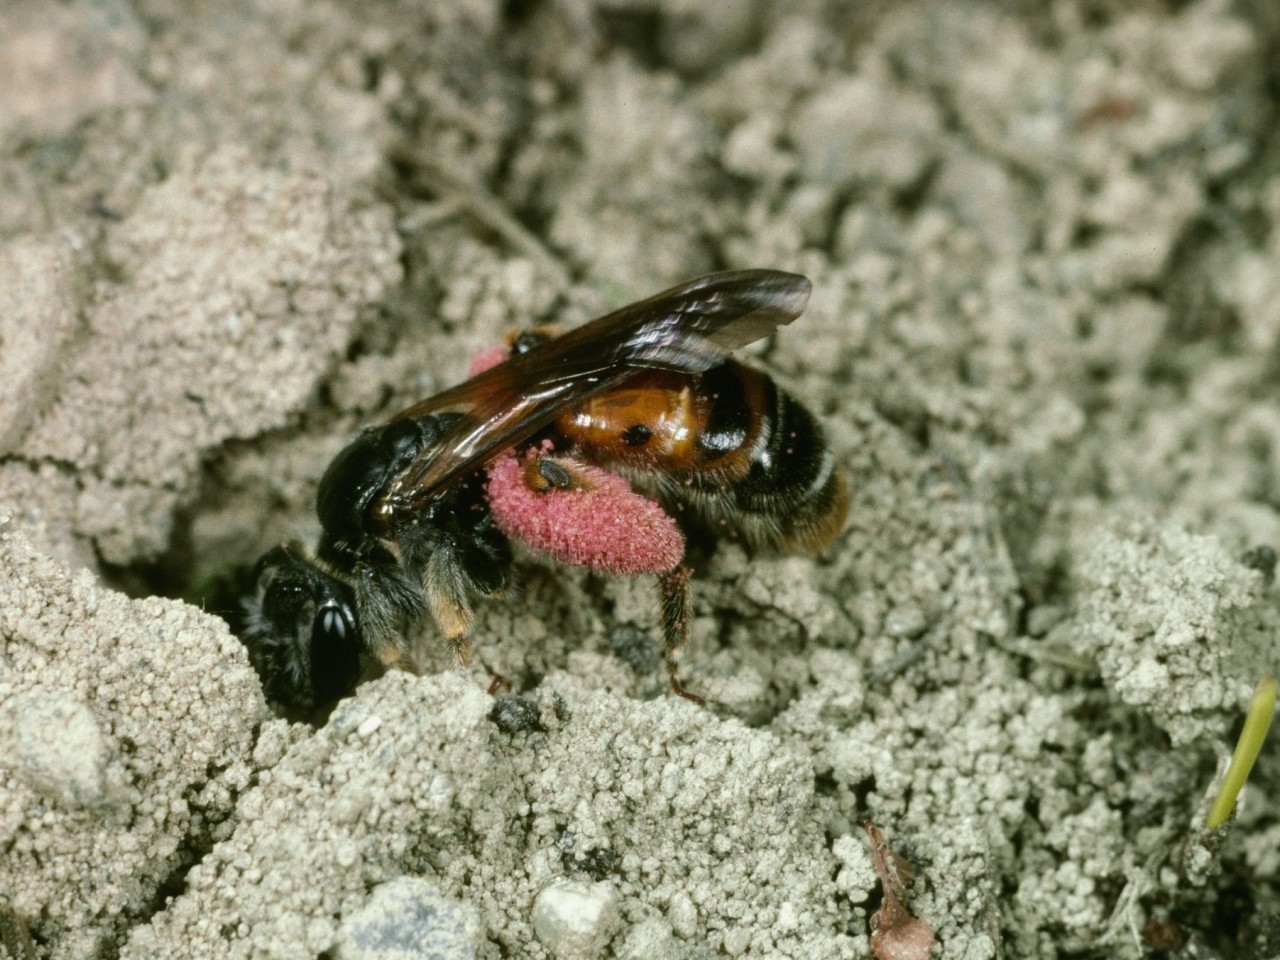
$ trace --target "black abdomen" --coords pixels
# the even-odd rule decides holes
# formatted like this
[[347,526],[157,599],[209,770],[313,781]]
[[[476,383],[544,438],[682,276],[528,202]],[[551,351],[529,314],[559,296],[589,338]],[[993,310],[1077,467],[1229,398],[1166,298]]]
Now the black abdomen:
[[810,411],[761,372],[731,360],[703,374],[697,382],[702,422],[697,442],[704,461],[704,472],[694,478],[697,493],[693,500],[717,525],[734,527],[751,543],[790,550],[818,551],[837,535],[846,519],[848,505],[845,484],[817,420]]
[[841,529],[847,514],[847,493],[842,476],[816,419],[810,411],[766,376],[755,371],[747,371],[762,379],[762,404],[758,414],[761,421],[746,475],[731,487],[733,507],[742,514],[747,535],[775,547],[816,551],[826,545]]

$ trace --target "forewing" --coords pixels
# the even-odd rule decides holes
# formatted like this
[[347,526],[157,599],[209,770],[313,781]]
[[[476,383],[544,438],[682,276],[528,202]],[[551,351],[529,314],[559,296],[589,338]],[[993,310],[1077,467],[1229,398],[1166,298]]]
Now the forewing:
[[808,301],[812,284],[803,276],[772,270],[729,271],[705,276],[623,308],[517,355],[465,382],[398,413],[394,419],[412,418],[447,410],[463,413],[462,419],[409,469],[391,495],[399,505],[423,504],[456,479],[478,467],[497,453],[533,436],[566,409],[622,383],[641,370],[657,369],[689,374],[700,373],[724,361],[732,350],[768,335],[800,315]]

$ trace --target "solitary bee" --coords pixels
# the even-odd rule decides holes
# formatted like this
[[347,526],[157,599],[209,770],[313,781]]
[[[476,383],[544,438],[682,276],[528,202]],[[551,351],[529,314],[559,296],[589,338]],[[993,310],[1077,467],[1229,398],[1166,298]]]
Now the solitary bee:
[[753,270],[710,274],[619,310],[560,336],[533,331],[477,358],[470,379],[361,432],[329,465],[318,488],[317,511],[323,531],[313,560],[294,545],[279,546],[259,560],[246,606],[245,642],[270,697],[298,711],[324,706],[351,691],[366,669],[409,664],[403,634],[408,623],[429,613],[447,637],[460,664],[469,664],[473,599],[500,594],[509,583],[513,538],[566,563],[611,573],[658,576],[666,667],[673,692],[697,700],[677,679],[676,655],[685,641],[689,615],[684,539],[670,511],[686,511],[759,547],[817,552],[841,532],[849,506],[845,484],[814,416],[765,374],[730,359],[730,351],[768,335],[802,314],[812,287],[805,277],[777,271]]

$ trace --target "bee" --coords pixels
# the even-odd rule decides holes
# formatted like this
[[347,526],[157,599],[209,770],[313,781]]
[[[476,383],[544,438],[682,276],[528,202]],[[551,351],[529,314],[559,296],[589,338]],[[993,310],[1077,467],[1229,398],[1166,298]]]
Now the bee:
[[499,354],[477,360],[470,379],[363,431],[333,459],[319,483],[316,506],[322,532],[313,560],[293,543],[275,548],[258,561],[246,607],[245,642],[270,698],[302,713],[333,703],[372,670],[411,666],[403,637],[407,624],[430,615],[449,641],[459,664],[470,663],[468,629],[475,599],[500,595],[510,585],[513,538],[560,561],[611,573],[657,575],[667,674],[674,692],[698,701],[677,680],[677,655],[686,639],[689,611],[684,539],[671,514],[689,513],[758,547],[817,552],[841,532],[849,506],[845,482],[815,417],[764,373],[731,359],[730,351],[770,334],[803,313],[812,285],[802,276],[767,269],[717,273],[693,280],[558,336],[542,330],[518,335]]

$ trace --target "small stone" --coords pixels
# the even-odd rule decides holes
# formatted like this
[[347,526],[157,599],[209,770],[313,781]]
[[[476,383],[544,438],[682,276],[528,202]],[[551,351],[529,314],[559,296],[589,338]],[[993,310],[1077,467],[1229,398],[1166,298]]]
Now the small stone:
[[335,956],[339,960],[474,960],[482,937],[482,924],[478,910],[471,906],[445,897],[428,881],[415,877],[401,877],[376,887],[363,907],[344,919],[340,928]]
[[109,802],[113,750],[88,704],[67,691],[37,689],[20,694],[11,700],[3,726],[9,728],[5,752],[11,758],[14,772],[34,790],[67,806],[83,808],[99,807]]
[[1047,635],[1051,629],[1070,615],[1070,610],[1064,605],[1038,605],[1029,609],[1026,620],[1026,628],[1027,634],[1033,637],[1042,637]]
[[731,956],[738,956],[744,953],[750,945],[752,934],[750,927],[740,926],[729,930],[724,934],[723,943],[724,951]]
[[675,960],[685,954],[676,940],[670,924],[661,917],[651,917],[633,926],[617,950],[618,960]]
[[541,728],[541,717],[538,705],[526,699],[514,695],[498,698],[489,714],[489,718],[503,733],[512,734]]
[[928,629],[929,623],[927,615],[922,608],[914,604],[904,604],[891,609],[885,617],[885,632],[891,636],[898,638],[915,639],[922,635]]
[[614,628],[608,635],[609,646],[614,654],[627,663],[630,668],[639,673],[652,670],[656,661],[656,645],[650,633],[633,624],[625,623]]
[[606,945],[620,921],[617,904],[618,894],[609,882],[591,883],[560,879],[549,884],[536,898],[533,911],[533,927],[538,938],[557,959],[600,957]]
[[698,931],[698,918],[697,909],[692,900],[687,893],[678,892],[671,897],[668,906],[667,917],[677,935],[687,940],[694,939]]

